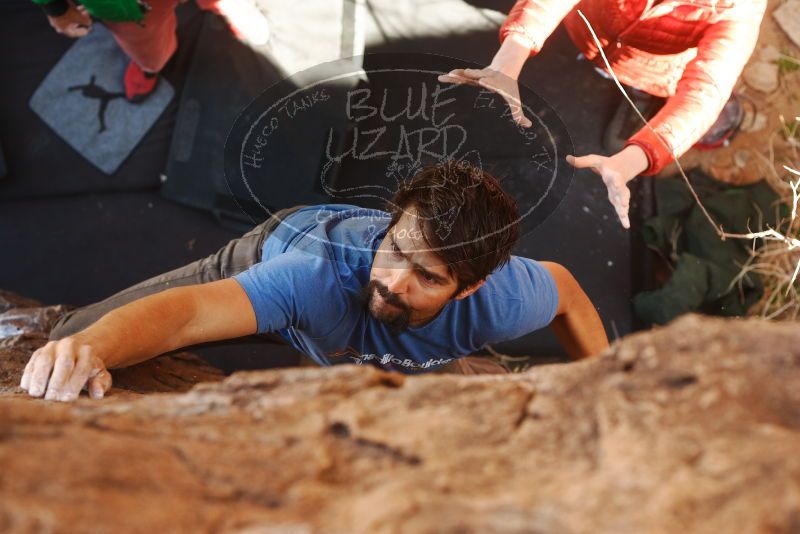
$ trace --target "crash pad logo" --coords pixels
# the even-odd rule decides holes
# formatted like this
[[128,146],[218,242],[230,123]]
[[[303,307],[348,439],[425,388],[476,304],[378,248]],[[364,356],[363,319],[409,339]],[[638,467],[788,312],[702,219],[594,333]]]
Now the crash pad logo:
[[[276,210],[301,204],[308,205],[328,203],[349,204],[368,209],[386,209],[395,191],[424,167],[447,162],[488,172],[497,178],[518,204],[522,233],[530,231],[547,218],[563,199],[572,178],[572,169],[563,158],[572,151],[571,140],[557,114],[541,98],[525,87],[520,87],[524,113],[534,124],[528,128],[517,125],[502,97],[484,88],[438,82],[438,77],[456,68],[472,67],[462,61],[428,54],[388,54],[367,56],[323,64],[286,79],[266,90],[238,116],[225,145],[225,171],[230,190],[244,211],[255,223],[271,216]],[[437,214],[433,230],[445,240],[459,214],[459,206]],[[437,187],[453,187],[445,175]]]
[[371,363],[385,368],[392,365],[412,369],[423,370],[438,367],[457,359],[453,357],[433,357],[426,360],[420,361],[406,357],[398,357],[391,353],[380,354],[370,353],[363,353],[353,347],[349,346],[344,350],[327,353],[326,357],[335,359],[348,358],[354,364],[359,365],[363,365]]
[[91,75],[89,83],[82,85],[77,85],[68,87],[68,92],[79,91],[85,98],[92,99],[99,100],[98,115],[99,128],[98,133],[106,132],[106,127],[105,116],[108,105],[112,100],[125,97],[125,92],[111,92],[96,84],[96,75]]

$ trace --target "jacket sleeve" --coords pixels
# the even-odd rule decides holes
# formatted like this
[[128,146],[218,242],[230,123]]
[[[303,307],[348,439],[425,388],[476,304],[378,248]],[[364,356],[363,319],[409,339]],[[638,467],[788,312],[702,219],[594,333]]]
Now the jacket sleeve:
[[735,17],[717,22],[708,28],[698,44],[696,57],[687,65],[677,85],[676,92],[648,123],[652,130],[646,126],[632,136],[625,145],[639,145],[647,155],[649,166],[643,174],[648,175],[656,174],[674,159],[669,149],[679,158],[713,125],[730,96],[740,74],[753,51],[758,37],[759,27],[766,5],[764,0],[754,2],[744,4]]
[[540,51],[545,41],[569,12],[580,0],[517,0],[500,29],[500,42],[504,41],[511,32],[524,36],[530,42],[532,55]]

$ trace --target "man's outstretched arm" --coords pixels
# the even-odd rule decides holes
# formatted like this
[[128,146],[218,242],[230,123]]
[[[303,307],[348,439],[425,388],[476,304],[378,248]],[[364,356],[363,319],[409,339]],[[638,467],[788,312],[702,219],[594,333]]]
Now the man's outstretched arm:
[[257,328],[255,315],[251,303],[241,286],[233,278],[205,284],[175,288],[137,300],[110,312],[81,332],[57,341],[52,341],[34,352],[24,371],[20,385],[32,396],[55,400],[69,401],[77,398],[82,388],[86,387],[93,398],[100,398],[110,388],[111,378],[107,369],[132,365],[179,348],[205,342],[234,338],[255,333]]
[[559,303],[555,318],[551,323],[551,327],[570,357],[574,359],[580,359],[597,355],[609,346],[608,339],[601,320],[593,304],[572,275],[567,269],[559,264],[550,262],[540,262],[554,277],[559,297]]

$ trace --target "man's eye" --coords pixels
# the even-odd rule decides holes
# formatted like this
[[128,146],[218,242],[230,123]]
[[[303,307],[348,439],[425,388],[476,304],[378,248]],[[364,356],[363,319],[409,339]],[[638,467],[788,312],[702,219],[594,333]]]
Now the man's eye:
[[391,244],[391,248],[394,256],[397,257],[398,257],[402,256],[401,252],[399,248],[396,244],[397,243],[392,242]]
[[427,285],[434,285],[436,282],[435,278],[426,273],[420,272],[420,275]]

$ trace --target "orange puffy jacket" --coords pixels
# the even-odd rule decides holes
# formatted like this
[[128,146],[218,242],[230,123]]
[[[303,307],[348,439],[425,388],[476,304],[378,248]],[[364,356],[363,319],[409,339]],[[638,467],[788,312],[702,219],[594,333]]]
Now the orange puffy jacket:
[[668,99],[663,108],[648,122],[670,149],[666,148],[649,128],[642,128],[626,142],[640,146],[647,154],[649,166],[644,174],[656,174],[673,159],[669,149],[678,157],[687,151],[713,124],[727,101],[741,72],[754,48],[766,6],[765,0],[518,0],[500,30],[501,41],[510,33],[520,34],[528,39],[535,55],[562,19],[571,38],[579,50],[597,65],[605,69],[597,47],[586,25],[577,13],[579,8],[593,26],[614,72],[622,83]]

